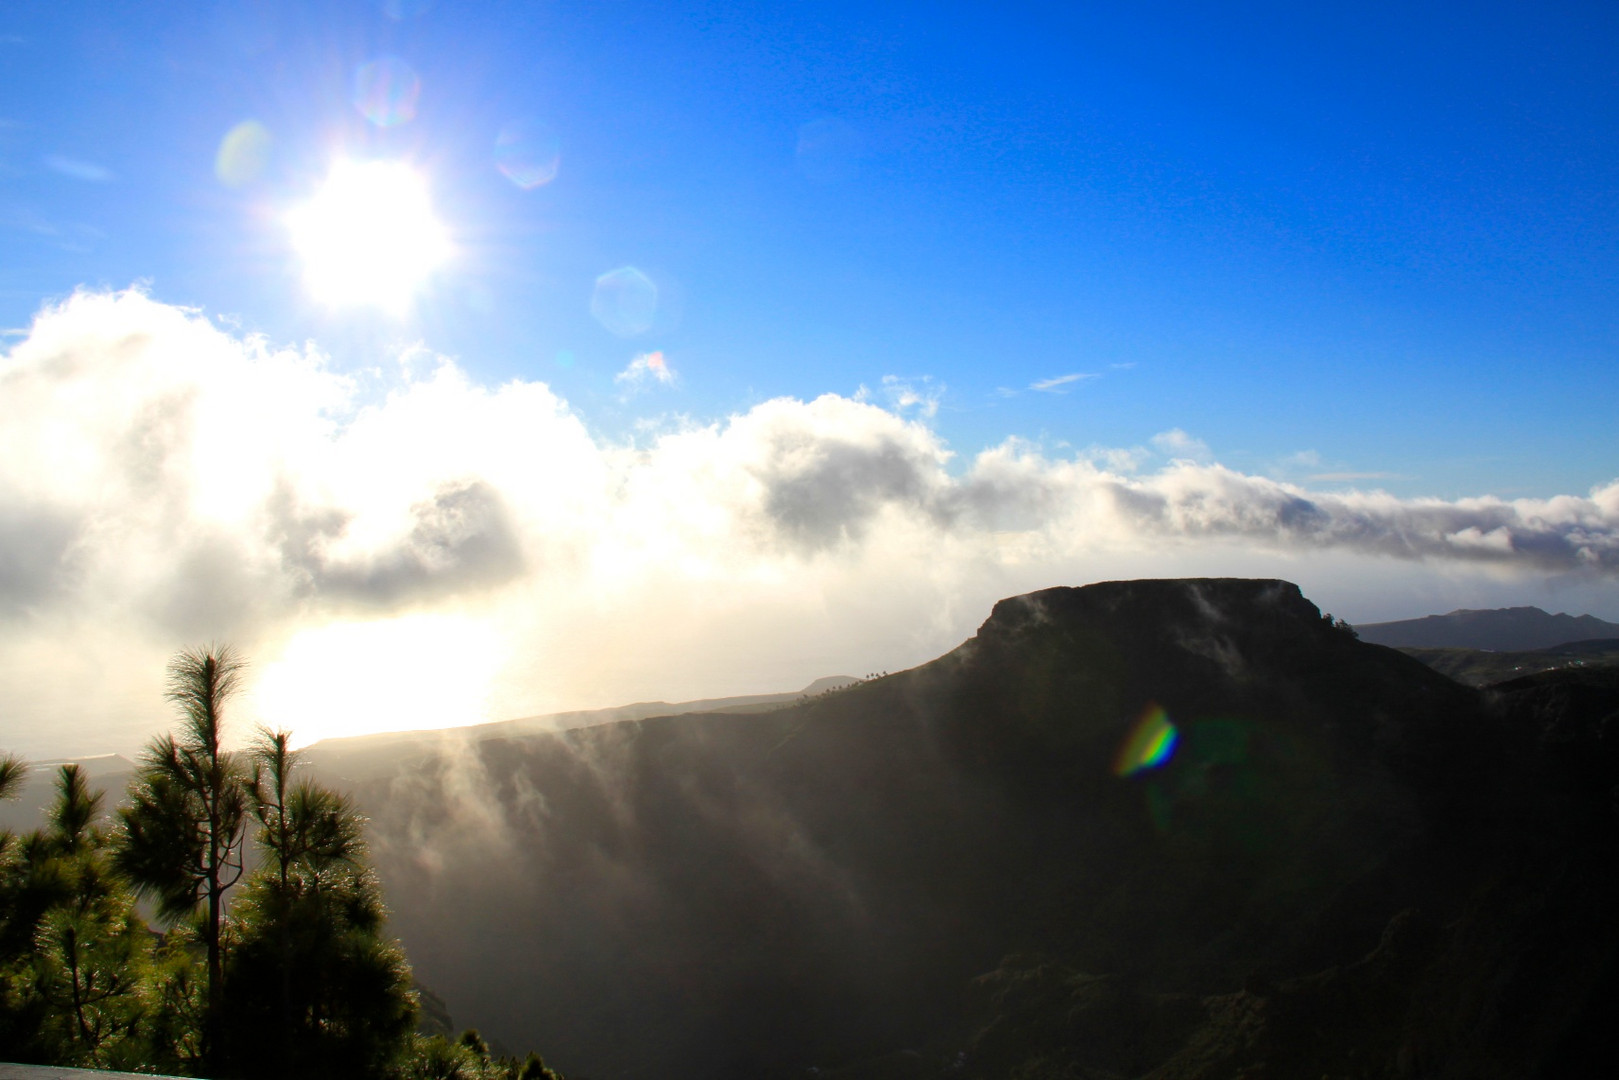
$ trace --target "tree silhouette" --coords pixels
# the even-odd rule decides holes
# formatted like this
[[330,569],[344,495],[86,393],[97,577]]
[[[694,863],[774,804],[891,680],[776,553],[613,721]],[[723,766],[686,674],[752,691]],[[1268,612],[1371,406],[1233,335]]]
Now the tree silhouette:
[[37,928],[32,963],[33,989],[46,1007],[37,1035],[41,1042],[55,1050],[49,1055],[56,1061],[101,1068],[137,1065],[145,1058],[139,1039],[145,1008],[141,991],[152,943],[151,935],[137,915],[129,892],[108,864],[103,836],[95,824],[103,797],[91,793],[79,765],[68,764],[59,773],[56,798],[37,852],[36,887],[53,894]]
[[15,1059],[102,1068],[146,1065],[150,1057],[143,1035],[148,1005],[144,990],[154,938],[137,915],[129,890],[109,864],[104,832],[97,824],[102,796],[92,793],[79,766],[70,764],[58,771],[55,800],[48,810],[45,826],[22,837],[0,865],[0,915],[5,925],[0,952],[0,1042]]
[[365,860],[362,819],[348,799],[316,784],[293,779],[298,760],[285,732],[263,732],[254,747],[253,815],[258,823],[256,841],[265,859],[234,906],[230,926],[234,944],[227,962],[227,1040],[234,1069],[244,1076],[379,1077],[393,1074],[409,1047],[416,1010],[409,969],[397,944],[382,936],[385,914],[379,887]]
[[243,877],[241,850],[248,810],[248,783],[235,757],[222,748],[223,707],[238,690],[244,664],[226,645],[182,651],[169,664],[167,696],[181,710],[180,734],[158,737],[145,751],[130,790],[130,804],[122,809],[116,863],[141,895],[155,898],[159,915],[174,922],[203,910],[199,929],[206,951],[206,1017],[202,1043],[205,1060],[216,1054],[224,988],[222,937],[226,892]]
[[[14,941],[16,920],[19,856],[17,837],[8,830],[0,830],[0,970],[4,969],[8,961],[19,951]],[[28,770],[27,763],[14,755],[0,753],[0,799],[15,798]]]
[[[37,830],[20,837],[8,831],[0,832],[0,1046],[7,1047],[9,1058],[25,1060],[31,1055],[43,1017],[43,1007],[34,994],[30,966],[37,928],[50,903],[49,877],[40,871],[49,858],[43,834]],[[28,768],[20,759],[6,755],[0,757],[0,798],[14,798]]]
[[7,753],[0,753],[0,799],[14,798],[20,785],[28,770],[27,764],[20,757]]
[[561,1075],[547,1066],[540,1055],[531,1052],[523,1059],[492,1056],[489,1046],[476,1029],[467,1029],[455,1040],[436,1035],[417,1039],[416,1049],[400,1075],[403,1080],[563,1080]]
[[[246,754],[228,754],[222,746],[222,709],[237,690],[244,664],[223,646],[177,654],[169,666],[168,696],[182,712],[179,730],[148,745],[111,834],[99,824],[101,800],[77,765],[63,766],[45,826],[20,837],[0,831],[0,1057],[44,1064],[269,1080],[295,1075],[306,1080],[558,1080],[540,1058],[495,1058],[475,1032],[456,1041],[413,1033],[418,1007],[408,964],[398,943],[384,936],[386,909],[364,848],[364,820],[348,798],[297,775],[299,759],[286,732],[261,732]],[[14,796],[27,768],[20,759],[0,753],[0,798]],[[169,931],[155,934],[136,913],[136,895],[152,898]],[[244,842],[250,824],[260,859],[244,881]],[[241,883],[228,913],[224,894]]]

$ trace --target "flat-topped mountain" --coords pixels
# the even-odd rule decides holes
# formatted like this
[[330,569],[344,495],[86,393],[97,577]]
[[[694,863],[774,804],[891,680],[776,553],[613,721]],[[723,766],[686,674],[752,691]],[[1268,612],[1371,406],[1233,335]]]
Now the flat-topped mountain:
[[1618,996],[1612,754],[1602,719],[1619,701],[1600,679],[1564,694],[1554,673],[1531,686],[1480,693],[1333,625],[1288,582],[1219,579],[1116,582],[1002,600],[974,637],[937,661],[769,712],[661,717],[441,746],[359,783],[395,922],[420,975],[466,1021],[512,1045],[538,1045],[561,1069],[597,1077],[948,1076],[1231,1076],[1260,1067],[1276,1075],[1583,1076],[1615,1064],[1607,1036]]
[[1607,622],[1590,615],[1550,614],[1539,608],[1533,606],[1480,610],[1457,610],[1445,615],[1434,615],[1416,619],[1357,625],[1356,629],[1362,640],[1394,647],[1433,648],[1460,648],[1505,651],[1539,650],[1578,641],[1619,638],[1619,624]]

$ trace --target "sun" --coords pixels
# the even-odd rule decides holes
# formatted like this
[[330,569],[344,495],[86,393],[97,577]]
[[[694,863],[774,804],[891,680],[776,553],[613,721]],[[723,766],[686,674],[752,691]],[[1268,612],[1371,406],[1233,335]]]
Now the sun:
[[250,706],[268,726],[293,731],[296,744],[389,731],[437,729],[488,721],[491,691],[507,655],[495,626],[472,615],[419,612],[385,619],[341,622],[301,629],[261,668]]
[[396,314],[403,312],[429,276],[452,253],[448,232],[434,214],[425,179],[407,165],[397,161],[337,162],[319,192],[286,217],[294,248],[303,259],[306,284],[313,296],[327,305],[375,305]]

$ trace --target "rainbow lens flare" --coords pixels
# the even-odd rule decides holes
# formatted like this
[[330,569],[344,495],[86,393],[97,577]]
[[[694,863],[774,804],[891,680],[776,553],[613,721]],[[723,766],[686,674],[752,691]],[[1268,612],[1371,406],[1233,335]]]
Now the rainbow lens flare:
[[548,125],[534,121],[515,121],[504,126],[497,135],[494,156],[498,170],[522,190],[532,190],[555,180],[560,164],[560,138]]
[[635,267],[625,266],[608,272],[597,278],[591,300],[590,313],[606,329],[618,337],[631,337],[649,330],[655,321],[658,302],[658,288],[647,275]]
[[215,158],[215,174],[222,184],[231,188],[243,187],[262,177],[269,160],[273,144],[271,133],[260,121],[250,119],[241,122],[232,127],[222,140]]
[[415,119],[422,82],[414,70],[401,59],[386,57],[363,65],[356,72],[353,91],[353,103],[357,110],[376,126],[386,128],[398,126]]
[[1162,707],[1154,703],[1147,706],[1120,747],[1112,766],[1115,776],[1128,777],[1143,772],[1160,768],[1168,762],[1173,755],[1179,739],[1179,732]]

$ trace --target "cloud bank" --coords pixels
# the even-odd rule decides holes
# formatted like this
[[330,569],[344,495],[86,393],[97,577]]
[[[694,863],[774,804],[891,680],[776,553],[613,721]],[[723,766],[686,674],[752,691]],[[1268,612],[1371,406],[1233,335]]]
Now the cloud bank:
[[896,668],[928,658],[972,632],[993,599],[1019,590],[1121,576],[1226,572],[1288,576],[1340,600],[1394,591],[1477,597],[1551,586],[1611,593],[1619,574],[1619,481],[1585,494],[1539,499],[1403,499],[1375,491],[1326,494],[1224,467],[1184,431],[1163,433],[1155,470],[1130,469],[1138,454],[1051,455],[1015,438],[958,462],[927,418],[843,395],[773,400],[713,423],[685,425],[637,446],[600,441],[544,383],[477,384],[453,362],[412,350],[384,375],[342,373],[313,348],[286,349],[133,292],[79,294],[42,312],[0,363],[0,677],[8,688],[1,745],[28,752],[98,752],[135,746],[166,720],[160,693],[163,660],[184,644],[228,638],[258,659],[250,712],[311,737],[413,726],[438,726],[566,708],[791,688],[819,675]]

